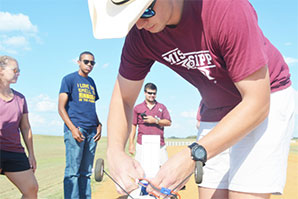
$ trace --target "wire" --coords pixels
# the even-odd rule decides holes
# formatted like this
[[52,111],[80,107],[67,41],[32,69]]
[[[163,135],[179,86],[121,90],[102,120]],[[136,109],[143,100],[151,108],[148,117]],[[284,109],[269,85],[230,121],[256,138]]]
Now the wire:
[[193,172],[190,173],[192,174],[190,174],[180,183],[172,190],[174,191],[175,190],[189,178],[192,176]]
[[[150,185],[154,190],[166,196],[165,197],[164,199],[168,198],[169,196],[176,198],[174,199],[179,199],[182,197],[176,192],[173,191],[175,190],[171,190],[166,188],[160,188],[154,185],[147,179],[141,178],[140,180],[139,178],[139,183],[137,183],[141,186],[145,187],[145,188]],[[155,194],[156,193],[150,192],[148,193],[151,195],[152,195],[157,198],[161,198]],[[144,181],[148,183],[146,184],[143,182],[141,181]],[[186,180],[188,178],[187,176]]]
[[[164,199],[168,198],[170,196],[175,198],[173,199],[181,199],[181,196],[178,194],[179,193],[174,191],[189,178],[193,173],[192,171],[186,178],[173,189],[172,190],[165,188],[160,188],[152,184],[149,180],[144,178],[140,178],[138,184],[141,186],[146,188],[149,185],[156,191],[165,195],[166,195]],[[119,184],[118,184],[116,180],[114,180],[103,168],[103,172],[116,184],[127,194],[127,196],[131,198],[131,199],[135,199]],[[161,199],[163,198],[161,198],[152,192],[150,192],[148,194],[153,196],[156,198]],[[144,181],[148,183],[149,184],[143,184],[145,183],[141,181]]]
[[121,185],[117,183],[105,170],[102,171],[116,184],[124,191],[127,195],[128,196],[133,199],[134,199],[125,189],[120,186]]

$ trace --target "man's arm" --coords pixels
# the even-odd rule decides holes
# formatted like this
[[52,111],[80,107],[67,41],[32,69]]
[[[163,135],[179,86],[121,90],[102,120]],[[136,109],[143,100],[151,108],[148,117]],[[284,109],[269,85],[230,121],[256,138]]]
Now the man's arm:
[[267,67],[263,67],[251,75],[235,84],[240,93],[242,97],[242,101],[220,121],[218,125],[200,141],[199,141],[201,145],[205,146],[208,154],[208,159],[209,159],[233,145],[244,137],[258,125],[268,116],[270,104],[270,80],[268,71]]
[[[108,134],[108,140],[107,157],[109,165],[109,169],[111,174],[118,183],[125,188],[125,190],[129,192],[138,187],[139,186],[135,183],[137,179],[142,178],[144,173],[138,162],[133,159],[125,153],[125,146],[130,132],[132,121],[132,113],[134,106],[136,100],[140,91],[144,80],[136,81],[132,81],[126,79],[120,75],[118,75],[114,88],[109,109],[107,132]],[[119,193],[125,193],[117,187]]]
[[[235,84],[239,91],[242,97],[242,101],[220,121],[212,131],[197,142],[204,147],[207,152],[207,159],[211,158],[235,144],[244,137],[268,116],[270,103],[270,81],[267,67],[263,67],[246,78],[236,83]],[[185,179],[193,170],[195,165],[193,160],[191,159],[190,150],[187,146],[185,149],[181,151],[168,160],[161,168],[157,175],[151,182],[157,186],[163,186],[172,189]]]
[[99,121],[98,116],[96,116],[98,125],[97,128],[97,132],[95,136],[93,138],[96,143],[99,139],[100,141],[102,130],[102,123]]
[[75,139],[79,142],[82,142],[84,140],[84,136],[82,134],[79,130],[79,129],[75,127],[75,126],[70,119],[68,114],[65,108],[66,105],[68,100],[68,96],[67,93],[61,93],[59,94],[58,109],[59,115],[60,115],[64,122],[70,130],[71,131],[74,138]]
[[165,126],[169,126],[171,125],[171,121],[167,119],[159,119],[154,117],[150,115],[146,116],[145,116],[143,120],[146,123],[153,124],[157,124],[162,127]]
[[[132,81],[126,79],[120,75],[118,75],[112,95],[111,101],[109,109],[108,122],[108,149],[112,149],[122,151],[124,151],[125,145],[129,135],[131,129],[132,119],[132,113],[134,105],[143,84],[143,80],[139,81]],[[117,125],[115,125],[115,121],[117,121]]]
[[[101,139],[102,131],[102,124],[99,119],[97,114],[96,113],[96,118],[98,126],[97,124],[97,132],[95,136],[93,138],[95,142],[99,141]],[[96,102],[99,98],[97,90],[96,85],[93,79],[92,80],[95,92],[95,100]]]
[[136,125],[133,125],[132,123],[131,131],[129,137],[129,153],[133,155],[135,154],[135,143],[134,141],[136,133]]
[[171,120],[169,112],[165,106],[164,108],[164,112],[163,110],[162,117],[161,116],[160,120],[157,121],[158,125],[162,127],[167,126],[171,126]]
[[157,120],[156,123],[160,126],[162,127],[167,126],[171,126],[171,121],[167,119],[159,119],[161,120]]

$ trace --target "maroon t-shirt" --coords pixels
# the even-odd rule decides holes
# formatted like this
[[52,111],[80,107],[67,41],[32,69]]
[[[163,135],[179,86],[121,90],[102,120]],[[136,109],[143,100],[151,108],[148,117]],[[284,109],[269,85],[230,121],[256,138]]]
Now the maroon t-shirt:
[[258,25],[256,12],[247,0],[186,0],[184,3],[183,13],[180,22],[176,27],[168,26],[162,31],[158,33],[151,33],[143,29],[139,30],[134,26],[131,30],[126,38],[122,54],[119,72],[123,77],[132,80],[139,80],[144,79],[155,60],[162,63],[172,69],[198,89],[202,97],[201,110],[201,121],[218,121],[223,117],[241,101],[241,96],[234,84],[250,75],[264,66],[267,65],[269,69],[272,92],[284,89],[291,85],[289,69],[282,56],[278,50],[274,47],[264,35]]
[[0,99],[0,149],[2,150],[16,152],[24,152],[24,148],[21,144],[20,135],[20,129],[19,131],[21,119],[23,115],[24,114],[28,113],[27,103],[25,98],[22,94],[18,92],[13,90],[14,96],[12,100],[8,101],[3,101],[5,100]]
[[138,126],[138,128],[137,143],[142,144],[142,135],[160,135],[160,145],[163,146],[165,145],[164,138],[164,127],[159,126],[158,124],[154,124],[144,123],[141,114],[144,113],[148,116],[152,116],[156,118],[162,119],[166,119],[171,121],[170,115],[167,109],[163,104],[156,102],[152,109],[148,108],[146,103],[144,100],[144,102],[135,106],[133,114],[133,125]]

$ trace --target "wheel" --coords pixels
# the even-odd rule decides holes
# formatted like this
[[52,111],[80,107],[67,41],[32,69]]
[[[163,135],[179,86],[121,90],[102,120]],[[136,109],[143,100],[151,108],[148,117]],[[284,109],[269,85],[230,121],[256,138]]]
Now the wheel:
[[194,173],[195,181],[198,185],[199,184],[202,182],[203,174],[203,163],[200,161],[196,161],[195,164],[195,171]]
[[104,160],[100,158],[96,160],[94,175],[95,179],[97,182],[101,182],[103,178],[104,172]]

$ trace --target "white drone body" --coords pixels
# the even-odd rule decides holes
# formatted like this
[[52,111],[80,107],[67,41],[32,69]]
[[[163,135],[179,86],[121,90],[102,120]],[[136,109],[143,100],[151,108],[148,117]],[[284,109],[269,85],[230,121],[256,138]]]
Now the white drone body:
[[148,195],[142,195],[141,185],[139,188],[131,192],[130,195],[135,199],[156,199],[156,197]]
[[[160,136],[158,135],[143,135],[142,138],[142,153],[141,160],[140,164],[144,170],[146,178],[153,178],[157,173],[159,169],[160,165]],[[143,195],[142,192],[142,187],[140,186],[139,188],[135,190],[131,193],[130,194],[133,198],[140,199],[156,199],[156,197],[148,195]]]

